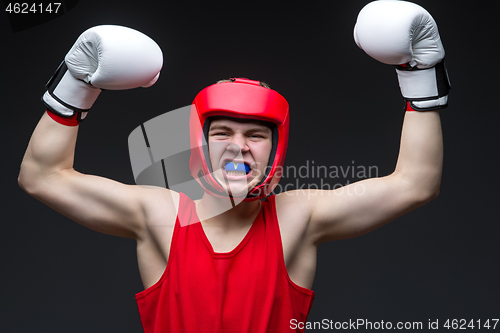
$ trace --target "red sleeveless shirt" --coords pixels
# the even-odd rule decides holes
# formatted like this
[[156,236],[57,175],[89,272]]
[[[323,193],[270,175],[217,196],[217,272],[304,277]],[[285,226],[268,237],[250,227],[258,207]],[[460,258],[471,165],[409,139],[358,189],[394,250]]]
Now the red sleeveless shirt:
[[299,286],[290,280],[285,266],[278,222],[275,207],[275,195],[270,196],[262,205],[261,211],[243,240],[232,251],[225,253],[215,253],[206,236],[196,213],[195,203],[181,192],[178,213],[174,230],[168,262],[164,274],[156,284],[136,295],[136,299],[145,333],[198,333],[202,332],[225,333],[266,333],[303,332],[303,330],[292,329],[291,320],[296,318],[296,322],[305,322],[315,295],[313,291]]

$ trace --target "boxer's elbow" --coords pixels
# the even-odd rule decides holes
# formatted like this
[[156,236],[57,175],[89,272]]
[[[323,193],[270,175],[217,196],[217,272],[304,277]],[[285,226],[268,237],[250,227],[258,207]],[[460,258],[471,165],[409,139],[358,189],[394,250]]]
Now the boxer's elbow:
[[436,184],[429,184],[426,186],[415,186],[414,197],[415,201],[420,205],[423,205],[428,203],[434,200],[439,196],[440,188],[440,184],[438,183]]
[[424,204],[430,202],[434,200],[439,196],[439,191],[440,193],[439,186],[438,188],[430,190],[426,192],[422,195],[422,200]]
[[439,196],[441,180],[441,175],[436,173],[428,174],[422,174],[416,177],[414,173],[411,178],[404,174],[399,172],[395,172],[395,174],[398,178],[400,182],[399,183],[403,185],[405,196],[412,205],[416,207],[426,204],[435,199]]
[[40,187],[41,181],[40,173],[38,172],[31,166],[26,161],[21,164],[20,170],[18,176],[18,184],[22,190],[23,190],[27,193],[32,196],[36,196],[36,194],[40,191]]
[[422,177],[423,179],[422,183],[423,187],[422,191],[423,193],[423,197],[427,203],[435,199],[439,196],[442,176],[442,168],[435,168],[433,171],[428,173],[426,177]]
[[33,179],[29,175],[24,169],[23,171],[23,166],[21,166],[17,181],[18,181],[18,184],[22,190],[31,195],[32,195],[33,192],[35,188]]

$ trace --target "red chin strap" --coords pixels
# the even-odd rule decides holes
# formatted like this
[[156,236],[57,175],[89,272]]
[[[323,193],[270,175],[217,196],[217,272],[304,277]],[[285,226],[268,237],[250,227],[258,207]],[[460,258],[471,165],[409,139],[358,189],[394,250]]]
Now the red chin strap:
[[210,158],[206,146],[208,142],[203,131],[210,122],[209,117],[222,116],[244,119],[252,119],[266,121],[275,124],[276,128],[273,132],[273,147],[264,179],[250,191],[244,201],[250,201],[264,198],[270,195],[280,180],[288,143],[289,125],[289,106],[285,98],[275,91],[261,86],[259,82],[243,78],[235,78],[230,81],[212,85],[202,90],[195,98],[191,108],[190,125],[191,152],[190,165],[191,174],[206,191],[215,195],[228,196],[224,189],[214,178],[209,167]]

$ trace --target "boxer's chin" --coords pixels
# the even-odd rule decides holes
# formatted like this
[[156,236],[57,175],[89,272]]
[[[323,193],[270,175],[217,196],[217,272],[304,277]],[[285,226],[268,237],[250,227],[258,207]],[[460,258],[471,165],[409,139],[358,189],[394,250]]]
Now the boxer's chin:
[[249,193],[262,181],[263,175],[261,172],[258,172],[259,177],[250,179],[249,181],[245,178],[226,176],[223,171],[220,169],[213,173],[213,177],[221,184],[225,192],[230,196],[234,198],[239,198],[243,199],[247,197],[248,193]]
[[260,183],[261,179],[255,179],[251,180],[248,184],[247,189],[248,187],[248,192],[250,192]]
[[224,187],[227,194],[228,193],[231,197],[243,199],[247,197],[248,193],[249,193],[257,186],[259,182],[257,181],[251,181],[250,183],[246,184],[242,182],[231,182],[227,183]]

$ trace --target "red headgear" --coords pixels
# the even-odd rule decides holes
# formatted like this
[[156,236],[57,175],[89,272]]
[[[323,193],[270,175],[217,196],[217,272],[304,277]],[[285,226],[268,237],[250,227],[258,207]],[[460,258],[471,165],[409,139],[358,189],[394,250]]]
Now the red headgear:
[[254,200],[264,198],[271,194],[281,178],[282,170],[277,173],[278,169],[282,169],[288,144],[289,122],[289,107],[285,98],[275,91],[261,86],[259,82],[242,78],[234,78],[231,82],[214,84],[202,90],[195,98],[191,108],[190,123],[191,154],[190,163],[191,174],[206,191],[224,196],[228,195],[220,184],[212,177],[210,158],[206,145],[208,144],[208,131],[210,124],[209,117],[218,116],[224,116],[245,119],[253,119],[266,121],[277,125],[273,130],[272,148],[268,166],[262,181],[250,191],[244,201]]

